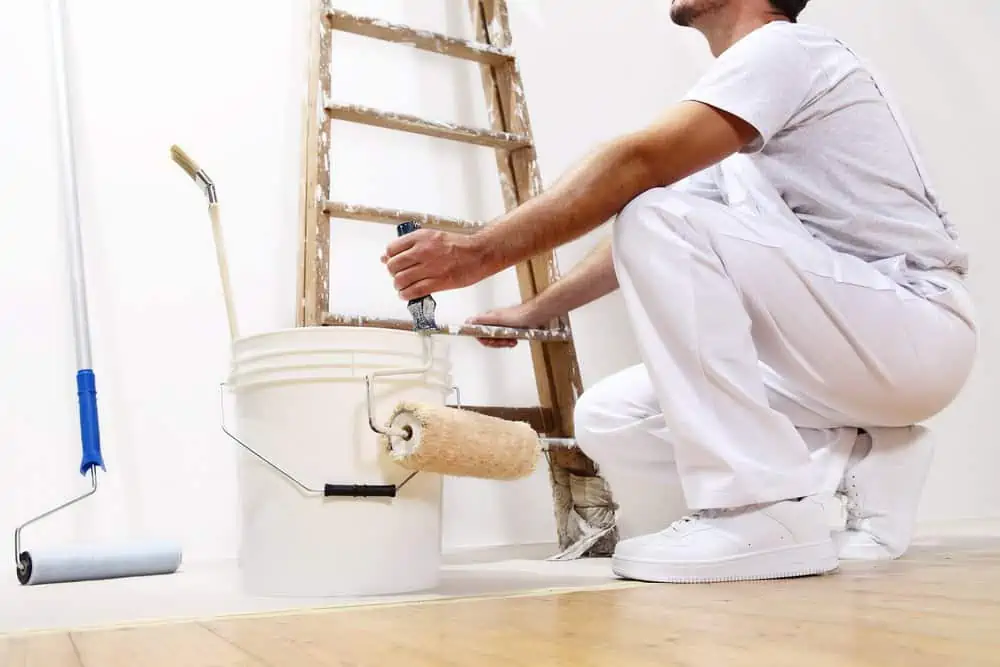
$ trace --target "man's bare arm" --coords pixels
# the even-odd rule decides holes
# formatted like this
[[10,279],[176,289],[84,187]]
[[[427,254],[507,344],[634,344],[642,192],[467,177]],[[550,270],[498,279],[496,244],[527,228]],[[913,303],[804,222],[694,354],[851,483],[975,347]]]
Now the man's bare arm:
[[603,241],[565,275],[527,303],[533,318],[540,325],[590,303],[618,289],[618,282],[615,272],[612,257],[612,244],[609,238]]
[[720,161],[741,149],[757,135],[748,123],[702,103],[683,101],[646,129],[623,136],[600,149],[546,191],[509,212],[484,229],[468,236],[423,228],[390,242],[383,257],[401,299],[411,299],[438,291],[467,287],[514,265],[544,253],[581,236],[618,214],[636,196],[655,187],[669,186]]
[[[545,326],[556,318],[561,317],[612,292],[619,287],[613,264],[612,243],[609,239],[603,241],[565,275],[535,297],[517,305],[488,311],[469,319],[468,323],[496,325],[519,328],[535,328]],[[517,339],[503,339],[489,338],[479,340],[485,347],[500,348],[515,347]]]
[[474,240],[492,274],[579,237],[613,217],[636,196],[652,188],[671,185],[718,162],[739,150],[756,136],[755,130],[745,122],[715,108],[697,102],[683,102],[676,105],[657,122],[645,129],[622,137],[598,150],[549,189],[510,212],[476,235]]

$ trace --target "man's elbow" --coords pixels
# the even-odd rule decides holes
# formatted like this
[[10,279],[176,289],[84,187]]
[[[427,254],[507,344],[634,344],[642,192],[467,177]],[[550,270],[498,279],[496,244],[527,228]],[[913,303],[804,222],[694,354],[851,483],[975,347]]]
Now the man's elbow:
[[640,134],[634,134],[623,138],[618,143],[619,162],[618,172],[625,187],[632,197],[654,188],[670,185],[665,169],[667,157],[659,147],[653,145]]

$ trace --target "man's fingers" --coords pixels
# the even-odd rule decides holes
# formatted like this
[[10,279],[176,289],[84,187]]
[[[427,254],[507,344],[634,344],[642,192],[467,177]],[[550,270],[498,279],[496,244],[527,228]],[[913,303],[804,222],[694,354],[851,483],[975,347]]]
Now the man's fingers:
[[466,320],[466,324],[472,325],[476,324],[481,325],[495,324],[495,320],[491,320],[489,316],[489,312],[481,315],[471,317]]
[[389,259],[413,247],[420,240],[422,230],[418,230],[398,238],[389,243],[386,248],[385,255]]
[[[470,317],[466,320],[466,324],[472,325],[497,326],[504,326],[505,324],[502,315],[499,311],[489,311]],[[477,338],[478,342],[486,347],[498,349],[515,347],[518,343],[518,339],[490,338]]]
[[413,286],[423,281],[432,279],[431,274],[424,265],[415,265],[396,274],[393,279],[393,283],[396,290],[400,292],[410,289]]
[[395,276],[401,272],[410,268],[418,264],[419,260],[412,248],[390,257],[385,260],[386,267],[390,274]]
[[485,347],[498,349],[503,348],[509,348],[513,347],[517,344],[517,340],[513,339],[504,339],[482,338],[476,340]]
[[407,301],[412,299],[421,298],[439,290],[438,282],[432,279],[423,279],[398,290],[400,298]]

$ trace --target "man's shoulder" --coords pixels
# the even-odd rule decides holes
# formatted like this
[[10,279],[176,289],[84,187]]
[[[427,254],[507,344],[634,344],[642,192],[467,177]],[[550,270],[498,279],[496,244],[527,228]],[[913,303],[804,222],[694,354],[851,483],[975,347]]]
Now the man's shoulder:
[[858,63],[858,57],[849,45],[840,37],[826,28],[810,24],[796,23],[786,23],[771,31],[773,40],[793,43],[800,52],[807,55],[815,63],[820,66],[827,64],[842,62]]
[[[734,44],[729,51],[736,52],[757,49],[774,49],[788,53],[796,52],[800,55],[840,55],[849,56],[851,51],[842,39],[827,29],[816,25],[783,21],[773,21],[753,31]],[[720,57],[726,57],[728,51]]]
[[824,29],[815,26],[785,21],[774,21],[758,28],[741,38],[720,55],[709,69],[709,76],[714,71],[725,71],[733,69],[741,71],[757,68],[764,68],[776,74],[783,72],[790,76],[823,69],[831,64],[852,56],[841,40]]

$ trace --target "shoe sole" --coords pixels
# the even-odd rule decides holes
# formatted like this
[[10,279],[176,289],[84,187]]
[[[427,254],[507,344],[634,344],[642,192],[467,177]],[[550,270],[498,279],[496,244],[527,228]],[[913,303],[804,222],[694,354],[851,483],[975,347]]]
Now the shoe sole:
[[821,575],[834,571],[840,566],[836,547],[831,540],[812,544],[800,545],[734,557],[718,561],[684,562],[646,561],[612,556],[612,569],[615,574],[626,579],[655,583],[714,583],[779,579]]

